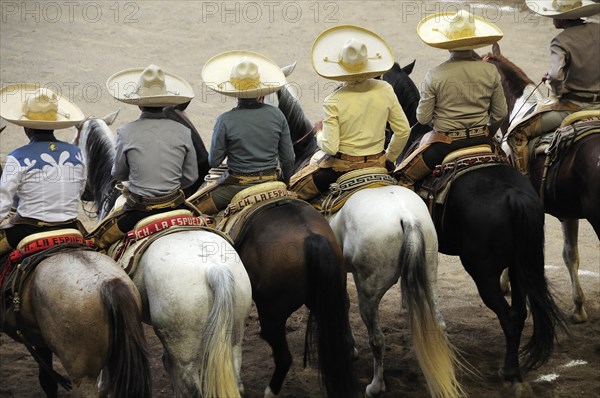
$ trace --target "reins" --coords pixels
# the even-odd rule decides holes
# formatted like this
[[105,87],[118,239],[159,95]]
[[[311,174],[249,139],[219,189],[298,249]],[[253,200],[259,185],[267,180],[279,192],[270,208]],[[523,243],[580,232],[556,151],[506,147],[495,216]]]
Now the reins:
[[525,104],[527,104],[527,102],[532,95],[536,92],[538,88],[544,81],[541,81],[541,82],[537,84],[531,92],[523,102],[523,103],[515,113],[512,119],[510,120],[508,125],[511,126],[515,118],[519,113]]

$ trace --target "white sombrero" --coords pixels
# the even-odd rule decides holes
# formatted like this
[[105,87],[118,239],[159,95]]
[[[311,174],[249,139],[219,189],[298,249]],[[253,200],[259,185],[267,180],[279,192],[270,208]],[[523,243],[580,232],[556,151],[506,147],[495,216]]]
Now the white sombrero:
[[600,13],[600,0],[527,0],[526,3],[531,10],[542,16],[557,19],[577,19],[591,16]]
[[151,65],[145,68],[134,68],[126,69],[116,73],[109,77],[106,84],[109,92],[113,97],[119,101],[129,104],[141,106],[154,106],[158,107],[176,105],[188,102],[194,98],[194,93],[192,87],[182,78],[174,74],[166,72],[156,65]]
[[286,84],[285,76],[278,65],[270,59],[260,54],[254,52],[241,50],[234,50],[221,53],[208,60],[202,69],[202,79],[209,88],[219,93],[236,98],[258,98],[277,91]]
[[85,116],[79,107],[64,97],[49,89],[40,87],[39,84],[25,83],[19,83],[6,86],[0,90],[0,116],[9,122],[21,126],[35,129],[46,130],[54,130],[67,128],[76,125],[85,119]]
[[329,79],[343,81],[352,81],[375,77],[381,75],[392,67],[394,63],[394,57],[391,49],[383,38],[371,31],[362,27],[353,25],[340,25],[323,31],[314,41],[311,51],[312,66],[318,75]]
[[421,20],[417,28],[417,34],[424,43],[432,47],[450,50],[467,50],[474,49],[490,45],[500,40],[503,36],[503,32],[495,25],[482,18],[475,16],[464,10],[460,10],[457,12],[448,12],[431,15]]

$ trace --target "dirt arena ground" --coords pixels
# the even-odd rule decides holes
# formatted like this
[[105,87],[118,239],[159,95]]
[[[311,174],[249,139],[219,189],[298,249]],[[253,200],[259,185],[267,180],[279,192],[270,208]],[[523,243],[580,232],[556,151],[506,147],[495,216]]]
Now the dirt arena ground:
[[[246,49],[261,52],[282,66],[297,61],[296,72],[287,80],[298,90],[304,110],[314,120],[320,118],[320,104],[335,86],[312,71],[309,55],[312,42],[321,31],[337,24],[357,24],[374,30],[387,40],[401,66],[417,60],[412,78],[419,85],[428,69],[446,59],[448,53],[425,46],[416,35],[416,27],[420,19],[432,13],[470,7],[473,13],[495,22],[506,33],[500,44],[505,55],[537,81],[544,73],[547,66],[549,41],[557,32],[550,21],[536,16],[522,6],[523,0],[483,2],[385,1],[268,1],[244,2],[190,1],[64,1],[4,1],[0,2],[0,83],[35,82],[61,92],[79,105],[87,115],[103,116],[121,107],[117,126],[137,118],[138,109],[114,101],[105,86],[106,78],[121,69],[156,64],[187,79],[197,95],[187,111],[206,143],[210,138],[215,119],[222,112],[234,106],[233,101],[216,95],[203,86],[200,73],[205,61],[220,52],[235,49]],[[598,240],[588,222],[582,222],[580,230],[581,280],[587,297],[588,323],[570,326],[570,336],[561,335],[555,352],[548,364],[525,375],[523,397],[600,397],[600,250]],[[504,339],[495,315],[483,305],[472,281],[456,258],[441,255],[439,272],[440,304],[447,323],[450,339],[481,374],[478,378],[464,374],[462,380],[471,397],[512,397],[512,391],[497,375],[504,353]],[[381,307],[386,342],[385,375],[389,397],[425,397],[427,392],[411,346],[408,328],[400,303],[399,287],[395,285],[384,298]],[[43,397],[37,382],[37,367],[24,348],[2,334],[0,338],[0,397]],[[254,309],[247,323],[242,375],[248,397],[261,397],[272,370],[272,362],[267,344],[260,340],[257,315]],[[295,361],[284,385],[281,397],[315,397],[322,396],[315,371],[301,367],[306,311],[301,309],[288,320],[288,338]],[[561,308],[570,310],[570,282],[561,258],[562,242],[560,223],[549,215],[546,219],[546,270]],[[351,319],[360,355],[356,365],[361,392],[371,379],[372,363],[366,330],[358,314],[354,284],[349,276],[349,290],[352,302]],[[170,397],[170,387],[160,360],[160,345],[151,328],[146,327],[147,336],[152,345],[155,398]],[[26,137],[17,126],[9,125],[0,136],[0,162],[4,161],[7,153],[26,142]],[[61,139],[70,140],[74,131],[66,130],[57,133]],[[528,320],[524,337],[529,338],[531,324]],[[67,392],[61,391],[60,397],[71,397]]]

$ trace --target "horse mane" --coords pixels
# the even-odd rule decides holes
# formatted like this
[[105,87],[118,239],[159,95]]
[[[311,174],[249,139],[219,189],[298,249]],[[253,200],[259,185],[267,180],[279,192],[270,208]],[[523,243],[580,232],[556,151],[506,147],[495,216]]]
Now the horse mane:
[[496,53],[488,53],[486,58],[487,62],[494,64],[497,68],[502,78],[502,85],[509,104],[509,108],[512,108],[516,100],[522,96],[525,88],[529,85],[534,83],[525,73],[523,70],[499,53],[495,52]]
[[[420,98],[420,92],[415,84],[406,72],[398,63],[394,63],[393,67],[383,75],[382,80],[386,81],[392,86],[397,97],[406,115],[410,125],[412,126],[417,123],[416,116],[416,111]],[[406,67],[411,72],[414,66],[414,62]]]
[[[296,155],[294,170],[298,170],[302,164],[309,160],[312,155],[316,152],[317,148],[314,132],[312,133],[313,125],[306,116],[298,101],[285,86],[277,92],[279,102],[278,107],[286,117],[292,137],[291,136],[294,147],[294,151]],[[294,133],[301,135],[295,137]]]
[[[106,214],[113,206],[118,195],[112,193],[116,182],[111,173],[115,157],[115,151],[114,144],[109,137],[112,132],[108,126],[104,123],[98,122],[102,119],[90,119],[83,127],[80,136],[85,136],[85,142],[84,155],[86,159],[87,169],[87,181],[86,188],[91,189],[92,199],[95,205],[99,215]],[[86,134],[84,129],[88,129]]]

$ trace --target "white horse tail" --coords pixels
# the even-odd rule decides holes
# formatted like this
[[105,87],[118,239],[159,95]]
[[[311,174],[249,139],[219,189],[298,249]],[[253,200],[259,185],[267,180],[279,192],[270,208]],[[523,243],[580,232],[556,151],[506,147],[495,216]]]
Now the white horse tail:
[[234,320],[235,306],[235,285],[233,275],[229,269],[224,266],[213,266],[206,269],[205,278],[214,298],[212,308],[209,314],[204,331],[202,349],[202,364],[200,376],[204,398],[233,397],[240,397],[233,361],[233,353],[232,346],[235,324]]
[[426,379],[432,397],[462,397],[467,395],[456,377],[455,366],[464,367],[458,359],[454,348],[449,342],[445,333],[436,318],[434,299],[427,273],[427,266],[425,240],[421,225],[410,221],[403,220],[402,225],[404,236],[400,257],[401,273],[401,286],[402,296],[407,308],[411,329],[413,344],[417,359]]

